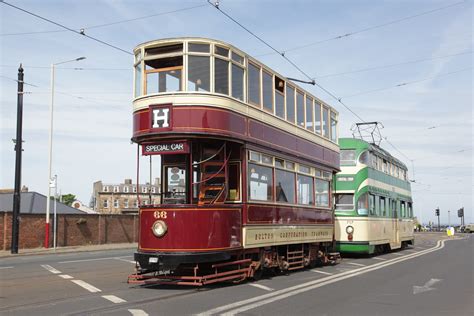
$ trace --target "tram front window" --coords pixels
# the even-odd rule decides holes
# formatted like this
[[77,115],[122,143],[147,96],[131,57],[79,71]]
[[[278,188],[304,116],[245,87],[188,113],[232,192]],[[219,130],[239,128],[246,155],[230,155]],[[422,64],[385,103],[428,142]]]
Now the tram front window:
[[165,174],[164,191],[164,195],[163,200],[164,204],[186,204],[186,170],[184,166],[176,165],[168,165],[164,167]]
[[166,92],[181,91],[182,89],[182,71],[183,59],[181,55],[177,57],[163,58],[162,59],[150,60],[145,61],[145,69],[146,79],[145,83],[146,89],[146,94]]

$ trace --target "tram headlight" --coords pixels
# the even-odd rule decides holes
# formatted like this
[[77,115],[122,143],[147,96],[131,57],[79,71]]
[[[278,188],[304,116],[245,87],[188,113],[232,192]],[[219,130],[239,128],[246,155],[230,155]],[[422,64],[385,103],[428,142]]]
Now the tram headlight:
[[157,237],[161,237],[165,235],[168,229],[166,224],[164,221],[158,220],[153,224],[152,229],[153,234]]
[[346,227],[346,233],[349,234],[353,234],[354,230],[353,226],[350,226],[350,225]]

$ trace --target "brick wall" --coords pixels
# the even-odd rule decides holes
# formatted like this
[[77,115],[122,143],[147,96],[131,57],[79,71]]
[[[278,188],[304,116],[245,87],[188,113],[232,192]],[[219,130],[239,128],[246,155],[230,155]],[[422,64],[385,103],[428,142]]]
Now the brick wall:
[[[138,215],[123,215],[91,214],[78,215],[74,214],[63,214],[57,216],[57,247],[69,246],[92,245],[112,243],[132,243],[138,241]],[[20,218],[19,249],[34,248],[43,247],[45,231],[45,216],[38,214],[22,214]],[[11,245],[11,228],[12,212],[4,212],[0,214],[0,247],[4,250],[9,250]],[[50,245],[52,248],[53,242],[53,218],[51,218],[50,227]]]

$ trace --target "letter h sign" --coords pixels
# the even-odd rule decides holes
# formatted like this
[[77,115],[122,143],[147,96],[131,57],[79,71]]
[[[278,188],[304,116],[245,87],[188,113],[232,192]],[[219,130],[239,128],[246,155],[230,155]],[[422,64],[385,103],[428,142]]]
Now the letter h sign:
[[170,107],[150,107],[152,123],[151,126],[154,129],[165,129],[170,128]]

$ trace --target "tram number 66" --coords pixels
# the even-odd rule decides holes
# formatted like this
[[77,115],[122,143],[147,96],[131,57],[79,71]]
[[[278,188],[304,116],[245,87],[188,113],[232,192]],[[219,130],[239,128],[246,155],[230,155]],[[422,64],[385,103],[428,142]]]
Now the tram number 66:
[[155,211],[154,214],[154,218],[157,219],[166,219],[167,217],[167,212],[165,211]]

